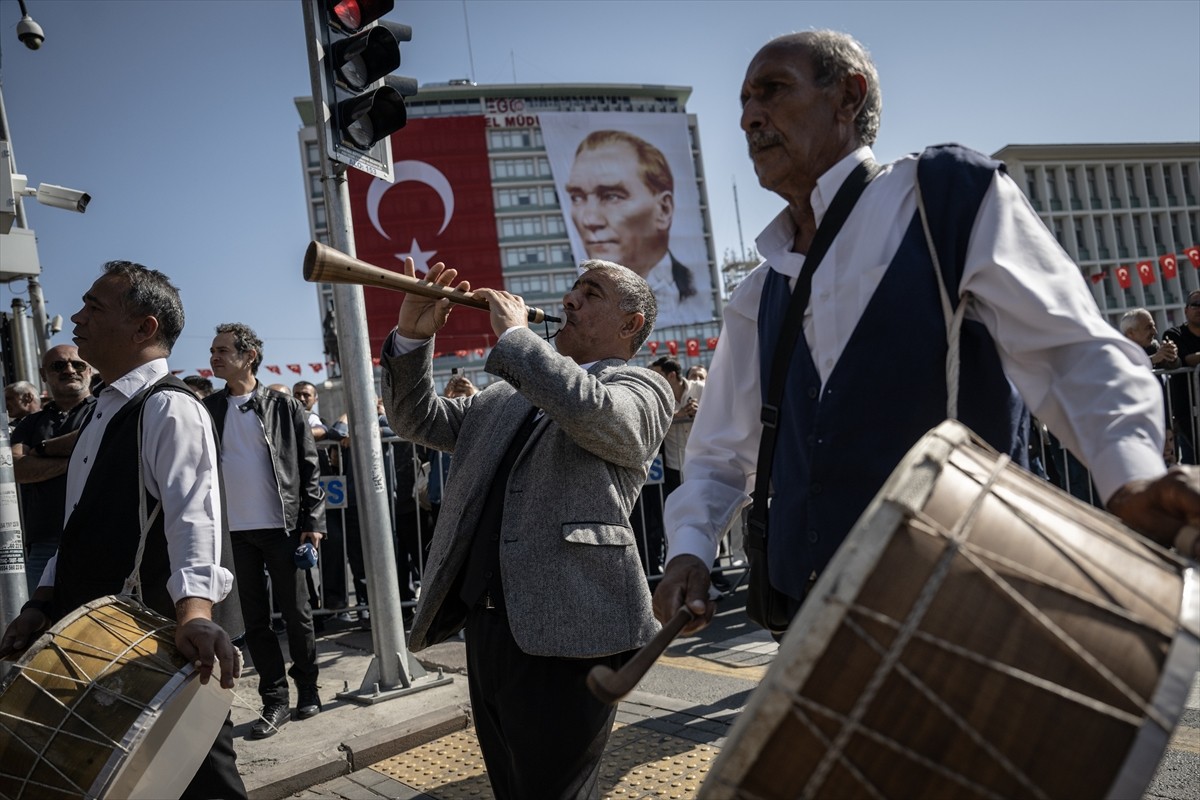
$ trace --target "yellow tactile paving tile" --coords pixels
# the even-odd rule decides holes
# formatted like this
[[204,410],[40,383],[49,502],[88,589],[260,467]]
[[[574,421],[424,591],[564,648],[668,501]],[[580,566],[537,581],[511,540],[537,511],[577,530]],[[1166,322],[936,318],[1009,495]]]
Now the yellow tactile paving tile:
[[[694,797],[718,752],[718,748],[645,728],[625,725],[616,727],[609,741],[601,767],[600,783],[606,800],[638,800],[649,798],[671,800]],[[372,765],[372,769],[421,791],[437,800],[459,800],[465,798],[488,798],[492,796],[483,765],[483,760],[473,728],[449,735]]]

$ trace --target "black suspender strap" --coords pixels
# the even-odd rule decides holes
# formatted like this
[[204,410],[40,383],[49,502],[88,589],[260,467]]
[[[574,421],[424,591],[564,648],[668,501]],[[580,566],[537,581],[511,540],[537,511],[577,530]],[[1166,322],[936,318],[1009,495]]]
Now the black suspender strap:
[[756,469],[756,479],[749,522],[749,534],[765,552],[767,532],[767,502],[786,377],[802,326],[804,312],[810,299],[813,275],[865,188],[882,169],[875,161],[868,159],[859,164],[844,181],[821,221],[792,292],[784,323],[777,339],[768,386],[767,398],[760,415],[763,427]]

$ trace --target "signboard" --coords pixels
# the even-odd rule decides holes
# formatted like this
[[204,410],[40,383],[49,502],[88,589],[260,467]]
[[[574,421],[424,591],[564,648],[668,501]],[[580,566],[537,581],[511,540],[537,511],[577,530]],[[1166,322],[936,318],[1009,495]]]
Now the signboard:
[[321,487],[325,493],[325,504],[327,509],[343,509],[347,507],[347,489],[345,476],[320,476],[319,480]]

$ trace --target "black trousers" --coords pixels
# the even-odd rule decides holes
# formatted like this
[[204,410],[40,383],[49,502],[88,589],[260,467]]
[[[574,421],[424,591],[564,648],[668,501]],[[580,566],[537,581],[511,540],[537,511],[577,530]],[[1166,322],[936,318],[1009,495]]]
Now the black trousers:
[[259,692],[264,704],[289,703],[289,689],[278,639],[271,625],[269,597],[263,570],[269,575],[277,604],[285,622],[292,666],[287,673],[299,686],[316,684],[318,676],[315,636],[307,586],[303,572],[295,565],[294,552],[299,543],[299,532],[289,534],[281,529],[231,532],[238,591],[246,628],[245,639],[253,664],[260,677]]
[[190,783],[179,800],[244,800],[247,796],[246,789],[236,767],[236,756],[233,743],[233,726],[231,717],[228,713],[216,740]]
[[593,659],[574,659],[534,656],[524,653],[514,641],[504,609],[477,609],[468,616],[466,627],[466,650],[469,688],[476,731],[496,800],[584,800],[600,797],[599,764],[615,719],[616,709],[597,700],[586,687],[586,676],[593,666],[601,663],[615,670],[632,657],[634,651]]

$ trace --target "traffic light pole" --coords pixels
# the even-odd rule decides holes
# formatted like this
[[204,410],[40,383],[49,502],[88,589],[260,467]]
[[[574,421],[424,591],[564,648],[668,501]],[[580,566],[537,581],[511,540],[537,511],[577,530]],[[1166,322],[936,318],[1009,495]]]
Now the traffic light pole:
[[[350,450],[356,477],[356,492],[372,616],[371,625],[374,656],[358,690],[338,693],[337,697],[367,705],[451,682],[449,677],[429,675],[408,652],[404,640],[402,609],[385,480],[363,288],[357,285],[335,284],[333,288],[340,362],[347,401],[351,445]],[[330,245],[350,256],[356,253],[351,224],[350,201],[345,169],[334,165],[327,155],[322,113],[327,113],[319,101],[320,64],[309,60],[320,149],[322,174],[329,224]],[[306,33],[311,42],[317,36],[313,4],[303,1]]]

